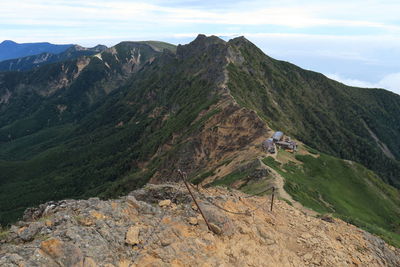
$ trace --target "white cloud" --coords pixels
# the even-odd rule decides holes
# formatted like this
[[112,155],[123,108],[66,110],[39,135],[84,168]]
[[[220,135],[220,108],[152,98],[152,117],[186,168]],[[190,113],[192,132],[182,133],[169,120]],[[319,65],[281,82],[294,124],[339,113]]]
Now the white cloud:
[[347,78],[342,76],[338,74],[326,74],[327,77],[331,79],[335,80],[347,85],[351,86],[367,88],[377,88],[375,87],[377,86],[372,83],[355,79]]
[[400,73],[391,73],[393,74],[386,75],[383,79],[379,81],[378,86],[392,91],[400,95]]
[[389,90],[399,95],[400,95],[400,73],[393,73],[385,76],[382,79],[375,83],[368,82],[344,77],[338,74],[326,74],[326,76],[332,79],[340,82],[347,85],[366,88],[381,88]]
[[[380,28],[386,30],[400,31],[399,25],[386,21],[384,16],[354,16],[354,11],[344,16],[343,10],[348,10],[355,7],[345,2],[340,2],[334,5],[323,3],[312,3],[300,5],[294,2],[287,2],[281,6],[277,6],[266,3],[259,2],[253,5],[245,3],[231,6],[227,4],[225,9],[215,9],[210,3],[194,7],[186,6],[170,6],[162,1],[157,4],[150,4],[144,1],[86,1],[82,3],[75,1],[62,1],[58,0],[48,1],[37,1],[29,0],[19,1],[17,6],[14,1],[4,0],[0,6],[1,17],[0,22],[24,25],[30,25],[34,24],[66,26],[80,24],[93,24],[112,21],[117,24],[121,23],[138,22],[144,23],[177,25],[186,23],[195,24],[244,25],[274,25],[295,28],[299,28],[323,26]],[[361,9],[370,14],[371,10],[365,10],[362,4]],[[393,5],[394,8],[400,9],[400,5]],[[376,9],[383,6],[375,4]],[[394,11],[388,10],[390,14]]]

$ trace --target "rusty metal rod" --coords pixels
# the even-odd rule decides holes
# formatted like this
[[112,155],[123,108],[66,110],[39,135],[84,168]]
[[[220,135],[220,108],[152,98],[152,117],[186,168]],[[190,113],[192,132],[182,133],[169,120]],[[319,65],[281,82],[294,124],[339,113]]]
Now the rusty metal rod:
[[270,210],[272,213],[273,207],[274,197],[275,187],[272,187],[272,192],[271,205]]
[[180,175],[183,181],[191,196],[194,202],[203,218],[209,230],[212,231],[212,229],[208,221],[203,213],[192,192],[185,178],[186,174],[180,170],[178,170],[178,172]]

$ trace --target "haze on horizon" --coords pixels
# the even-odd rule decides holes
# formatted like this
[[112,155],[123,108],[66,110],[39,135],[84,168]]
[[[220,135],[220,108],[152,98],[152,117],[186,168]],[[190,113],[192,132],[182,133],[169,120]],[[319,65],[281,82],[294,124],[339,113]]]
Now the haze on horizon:
[[398,14],[400,2],[392,0],[379,1],[375,0],[363,1],[359,0],[347,1],[342,0],[326,3],[314,0],[296,1],[291,0],[275,1],[222,1],[172,0],[139,1],[121,0],[114,1],[98,0],[79,1],[75,0],[23,0],[19,1],[3,0],[0,6],[0,39],[21,42],[30,42],[75,43],[85,46],[93,46],[100,43],[110,46],[124,40],[159,40],[177,44],[190,42],[198,33],[211,34],[227,39],[243,35],[258,46],[268,55],[278,59],[289,61],[304,68],[320,72],[345,84],[363,87],[376,87],[388,89],[400,95],[400,22]]

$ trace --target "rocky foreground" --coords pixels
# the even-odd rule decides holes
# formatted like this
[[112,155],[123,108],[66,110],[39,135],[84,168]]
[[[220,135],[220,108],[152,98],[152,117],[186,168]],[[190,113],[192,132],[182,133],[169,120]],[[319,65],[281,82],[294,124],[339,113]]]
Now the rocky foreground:
[[152,266],[400,266],[400,250],[389,245],[380,239],[354,226],[337,219],[326,217],[321,219],[307,215],[283,201],[276,200],[272,213],[269,209],[270,197],[249,197],[239,191],[229,191],[221,188],[201,189],[196,195],[202,208],[212,227],[210,232],[199,214],[184,185],[170,184],[166,185],[149,185],[143,189],[135,191],[120,199],[104,201],[94,198],[87,200],[69,200],[47,203],[36,209],[30,209],[25,212],[24,221],[19,222],[1,235],[0,252],[0,266]]

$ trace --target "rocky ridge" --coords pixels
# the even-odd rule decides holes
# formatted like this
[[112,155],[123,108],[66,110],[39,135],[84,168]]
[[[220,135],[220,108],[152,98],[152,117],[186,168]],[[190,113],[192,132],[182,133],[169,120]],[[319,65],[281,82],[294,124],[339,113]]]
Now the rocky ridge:
[[97,198],[86,200],[66,200],[58,202],[49,202],[36,208],[26,210],[23,220],[1,234],[0,253],[0,266],[7,266],[257,266],[400,266],[400,250],[387,244],[380,239],[352,225],[331,217],[312,217],[281,200],[276,200],[272,212],[270,210],[270,196],[249,196],[239,191],[223,189],[219,187],[195,190],[195,194],[204,213],[212,226],[213,232],[209,230],[193,204],[189,194],[183,184],[148,185],[119,199],[104,201]]

